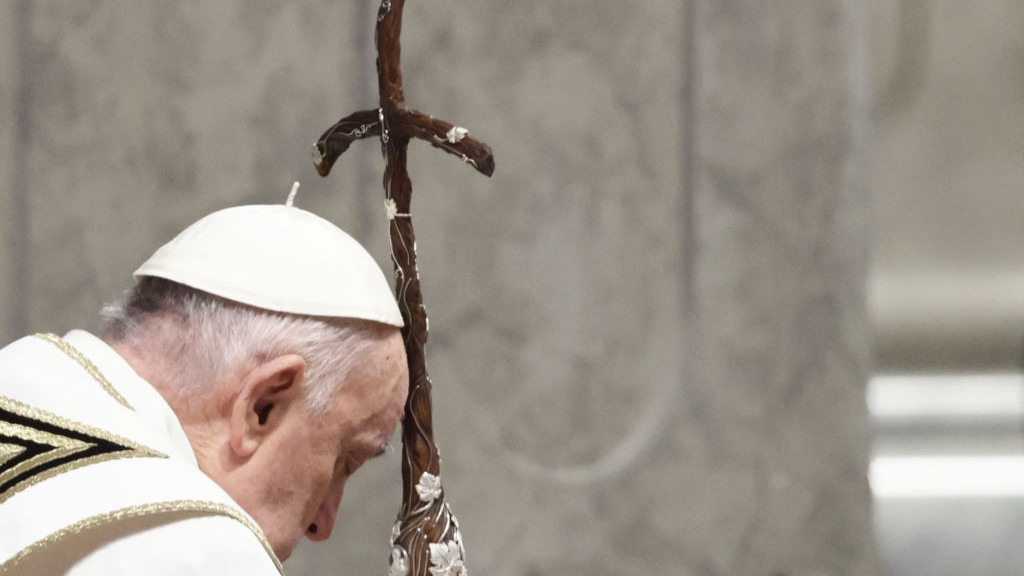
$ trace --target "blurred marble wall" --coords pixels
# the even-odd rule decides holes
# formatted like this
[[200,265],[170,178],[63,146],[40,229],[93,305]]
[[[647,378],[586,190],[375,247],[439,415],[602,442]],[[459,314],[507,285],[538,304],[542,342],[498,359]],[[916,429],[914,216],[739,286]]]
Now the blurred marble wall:
[[[425,295],[432,325],[430,355],[447,491],[464,528],[471,571],[491,575],[867,575],[880,573],[874,550],[867,479],[868,431],[863,393],[869,369],[864,285],[867,251],[865,4],[854,0],[545,2],[409,2],[403,36],[406,94],[410,105],[467,127],[496,150],[497,172],[490,181],[423,144],[414,148],[410,166]],[[25,332],[93,326],[96,309],[127,286],[134,266],[183,226],[209,211],[232,204],[282,202],[293,180],[304,182],[297,203],[336,221],[386,262],[378,148],[371,142],[352,148],[327,181],[314,175],[309,143],[339,116],[374,104],[371,2],[176,2],[23,0],[0,5],[0,270],[0,334],[6,342]],[[357,474],[347,491],[336,533],[327,545],[304,546],[289,564],[292,575],[383,573],[399,482],[397,457]]]
[[871,150],[874,240],[870,297],[875,329],[877,367],[888,372],[987,371],[1020,372],[1024,367],[1024,200],[1024,41],[1019,31],[1024,24],[1024,4],[1015,0],[986,0],[966,6],[925,0],[874,3],[871,49],[875,100],[873,108],[874,142]]

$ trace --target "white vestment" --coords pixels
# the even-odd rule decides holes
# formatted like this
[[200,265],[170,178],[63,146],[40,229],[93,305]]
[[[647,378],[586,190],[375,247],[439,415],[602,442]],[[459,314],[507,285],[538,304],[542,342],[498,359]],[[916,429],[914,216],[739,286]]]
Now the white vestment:
[[29,574],[187,576],[195,574],[271,576],[284,573],[259,527],[217,484],[201,472],[183,429],[166,401],[111,348],[91,334],[75,330],[63,338],[50,335],[25,337],[0,350],[0,574]]

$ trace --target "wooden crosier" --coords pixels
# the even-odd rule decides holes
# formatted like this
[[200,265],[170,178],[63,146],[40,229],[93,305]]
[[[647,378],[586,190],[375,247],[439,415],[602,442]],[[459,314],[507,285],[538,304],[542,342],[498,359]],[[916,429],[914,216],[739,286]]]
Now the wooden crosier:
[[380,99],[378,108],[354,113],[342,119],[328,129],[314,144],[314,162],[320,176],[327,176],[337,158],[357,139],[380,137],[385,158],[384,186],[389,224],[389,233],[396,278],[396,295],[405,325],[402,331],[408,359],[410,386],[402,426],[403,458],[402,462],[403,500],[392,535],[391,576],[461,576],[465,573],[463,544],[457,521],[445,500],[440,481],[440,459],[432,428],[431,382],[426,370],[425,355],[428,327],[416,262],[415,237],[410,214],[412,186],[407,169],[407,148],[411,138],[418,138],[457,156],[488,177],[494,172],[494,160],[489,146],[473,138],[464,129],[406,107],[403,94],[399,44],[404,0],[383,0],[378,12],[376,28],[377,65]]

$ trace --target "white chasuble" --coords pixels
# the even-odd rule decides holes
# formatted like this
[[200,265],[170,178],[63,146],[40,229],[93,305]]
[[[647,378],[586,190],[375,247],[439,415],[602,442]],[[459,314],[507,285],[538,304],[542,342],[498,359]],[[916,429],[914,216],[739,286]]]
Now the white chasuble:
[[181,426],[163,397],[137,374],[113,349],[88,332],[74,331],[62,338],[50,334],[25,337],[0,350],[0,574],[65,574],[77,576],[134,574],[187,576],[193,574],[283,575],[283,571],[260,528],[216,483],[202,473]]

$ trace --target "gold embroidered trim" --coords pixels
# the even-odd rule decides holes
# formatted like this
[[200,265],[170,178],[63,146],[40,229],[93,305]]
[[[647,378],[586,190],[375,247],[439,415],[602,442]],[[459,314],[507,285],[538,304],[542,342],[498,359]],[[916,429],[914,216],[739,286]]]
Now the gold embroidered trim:
[[25,451],[24,447],[11,444],[0,443],[0,468],[2,468],[5,463],[19,455]]
[[0,572],[8,570],[29,555],[55,543],[62,539],[108,523],[154,514],[166,513],[201,512],[226,516],[240,522],[256,536],[274,563],[280,574],[285,574],[282,564],[274,552],[271,545],[262,531],[255,523],[237,509],[223,503],[192,500],[176,500],[128,507],[90,517],[62,529],[24,548],[6,562],[0,565]]
[[[168,458],[164,454],[106,431],[69,420],[0,395],[0,409],[27,420],[26,422],[7,421],[0,413],[0,436],[7,439],[0,444],[0,486],[10,485],[0,493],[0,504],[15,494],[48,478],[91,464],[124,458],[141,457]],[[55,466],[48,466],[53,462],[91,449],[99,445],[101,441],[115,445],[121,449],[75,458]],[[18,441],[25,441],[52,447],[16,464],[6,466],[26,450]],[[62,435],[60,431],[70,431],[90,438],[85,439]],[[45,430],[33,426],[32,420],[59,430]]]
[[107,379],[91,361],[69,343],[61,337],[51,333],[41,334],[33,335],[38,338],[51,343],[62,351],[81,366],[100,384],[103,389],[122,405],[132,410],[135,410]]

